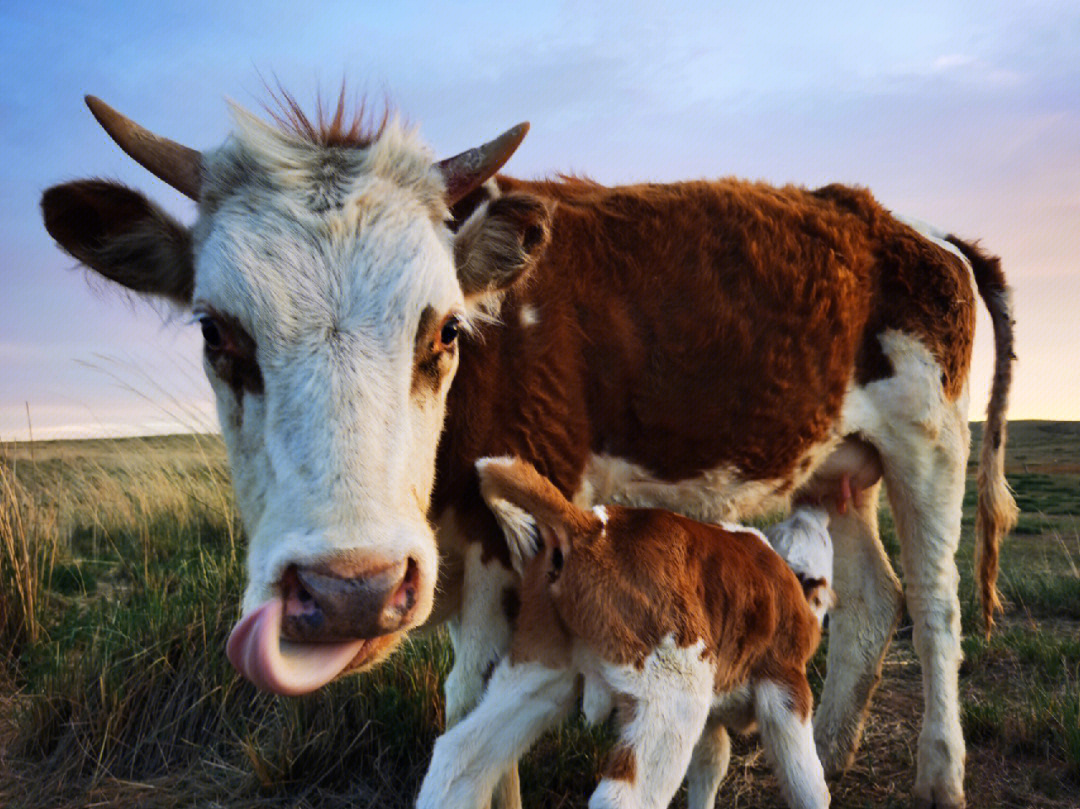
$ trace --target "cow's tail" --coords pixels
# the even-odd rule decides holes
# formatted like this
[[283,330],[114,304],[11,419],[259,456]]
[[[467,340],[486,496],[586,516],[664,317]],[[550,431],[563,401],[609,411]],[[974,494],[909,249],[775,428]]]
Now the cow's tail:
[[1012,365],[1015,361],[1011,293],[1000,265],[1000,259],[984,252],[977,246],[950,235],[947,240],[958,248],[971,264],[979,293],[991,316],[995,341],[994,375],[983,433],[977,477],[977,501],[975,563],[986,633],[990,635],[994,622],[994,612],[1002,609],[996,587],[1001,539],[1016,525],[1019,511],[1005,478],[1004,469],[1007,400],[1012,377]]

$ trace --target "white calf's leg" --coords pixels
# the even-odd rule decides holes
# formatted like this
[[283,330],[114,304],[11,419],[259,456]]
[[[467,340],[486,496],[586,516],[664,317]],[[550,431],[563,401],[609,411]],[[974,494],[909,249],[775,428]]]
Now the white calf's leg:
[[605,768],[604,777],[588,803],[591,809],[663,809],[669,805],[688,767],[695,744],[702,734],[712,699],[713,669],[710,663],[702,659],[703,641],[688,647],[679,647],[669,635],[645,660],[641,667],[604,665],[601,673],[613,691],[623,696],[619,711],[620,736]]
[[437,740],[432,759],[417,800],[417,809],[473,809],[486,803],[499,778],[537,738],[542,732],[562,719],[573,706],[576,694],[574,672],[562,669],[552,669],[537,663],[512,664],[506,659],[496,667],[480,704],[462,720]]
[[686,778],[687,782],[687,809],[714,809],[718,789],[727,773],[730,757],[730,740],[727,729],[716,717],[710,716],[693,751]]
[[881,679],[881,667],[901,613],[902,601],[901,587],[880,541],[877,514],[880,484],[867,489],[858,506],[852,502],[844,515],[830,509],[830,531],[834,548],[834,580],[832,584],[838,599],[829,615],[827,675],[814,722],[818,751],[826,771],[834,775],[849,767],[860,740],[871,697]]
[[[446,729],[452,728],[476,705],[484,691],[485,679],[510,648],[511,627],[504,609],[507,590],[516,586],[516,577],[494,559],[484,565],[479,542],[467,547],[465,555],[460,614],[447,622],[454,651],[454,663],[445,683],[446,711]],[[516,761],[513,762],[495,791],[493,805],[498,809],[521,809]]]
[[754,688],[755,708],[762,744],[775,772],[785,799],[793,809],[823,809],[830,804],[830,796],[825,782],[823,769],[816,752],[810,717],[801,717],[791,708],[792,698],[787,688],[771,682],[763,682]]

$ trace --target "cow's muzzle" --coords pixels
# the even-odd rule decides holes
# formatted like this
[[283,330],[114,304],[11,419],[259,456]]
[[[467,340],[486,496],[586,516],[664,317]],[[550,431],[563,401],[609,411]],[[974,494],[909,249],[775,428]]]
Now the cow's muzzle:
[[373,638],[399,631],[408,624],[416,607],[419,578],[418,566],[414,559],[408,558],[399,563],[388,565],[356,575],[325,565],[314,567],[289,567],[282,578],[281,589],[284,610],[281,633],[284,639],[300,642],[338,642]]

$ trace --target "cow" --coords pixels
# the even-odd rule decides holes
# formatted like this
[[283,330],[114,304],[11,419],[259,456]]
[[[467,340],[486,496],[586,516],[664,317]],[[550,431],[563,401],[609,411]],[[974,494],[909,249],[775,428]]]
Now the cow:
[[[300,693],[383,660],[409,631],[445,621],[456,657],[446,684],[446,724],[453,726],[479,701],[487,674],[508,648],[520,588],[497,522],[481,498],[474,463],[480,456],[521,456],[576,502],[660,507],[715,523],[787,507],[823,468],[831,478],[860,475],[829,458],[854,442],[878,463],[896,522],[925,695],[913,794],[924,806],[962,807],[965,748],[959,721],[960,612],[955,561],[969,441],[967,387],[978,295],[990,312],[995,338],[995,367],[979,466],[976,561],[986,627],[996,607],[997,546],[1017,515],[1003,472],[1006,406],[1013,359],[1010,293],[999,261],[972,243],[894,218],[864,189],[833,185],[812,190],[727,180],[607,187],[575,177],[528,181],[495,174],[525,136],[525,124],[476,149],[439,161],[395,117],[367,127],[342,108],[313,122],[289,99],[273,125],[237,108],[231,138],[203,153],[154,134],[91,96],[90,109],[113,139],[140,164],[199,204],[194,226],[184,226],[132,188],[96,179],[48,188],[41,201],[46,228],[63,249],[104,278],[192,313],[204,333],[204,366],[213,389],[238,503],[249,540],[242,614],[228,642],[229,659],[255,684],[282,693]],[[844,514],[830,514],[838,605],[831,615],[828,674],[815,718],[815,739],[827,773],[841,773],[852,760],[904,596],[877,534],[878,483]],[[515,768],[500,782],[498,802],[518,804]]]

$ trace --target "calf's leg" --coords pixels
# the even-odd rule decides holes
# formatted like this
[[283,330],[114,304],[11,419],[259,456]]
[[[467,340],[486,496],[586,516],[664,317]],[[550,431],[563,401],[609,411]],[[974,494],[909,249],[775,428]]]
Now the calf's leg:
[[[793,809],[824,809],[830,804],[830,796],[825,781],[823,769],[815,748],[809,713],[802,715],[798,709],[799,703],[807,704],[810,697],[809,685],[801,672],[791,672],[790,682],[780,683],[766,681],[756,685],[754,690],[755,710],[763,746],[775,772],[785,799]],[[793,689],[801,692],[799,699],[792,695]]]
[[707,720],[701,736],[694,748],[687,774],[687,809],[714,809],[718,790],[727,772],[730,758],[730,740],[726,726],[716,716],[710,716]]
[[[505,612],[506,591],[515,586],[515,576],[494,559],[484,564],[479,543],[473,543],[465,552],[460,613],[447,622],[454,651],[454,663],[445,685],[447,730],[454,727],[479,701],[484,691],[485,679],[509,649],[511,630],[509,619]],[[520,794],[516,761],[514,760],[496,786],[491,804],[496,809],[521,809]]]
[[498,780],[543,732],[566,716],[574,705],[576,690],[575,676],[572,671],[552,668],[533,662],[513,664],[504,659],[495,669],[480,704],[436,741],[434,752],[417,800],[417,809],[473,809],[486,803]]
[[701,736],[711,706],[714,672],[712,664],[702,659],[703,641],[687,647],[679,647],[670,634],[640,665],[605,665],[602,669],[603,678],[614,693],[619,695],[617,717],[620,729],[619,739],[608,761],[603,778],[590,799],[589,809],[663,809],[669,805],[689,765],[695,744]]

